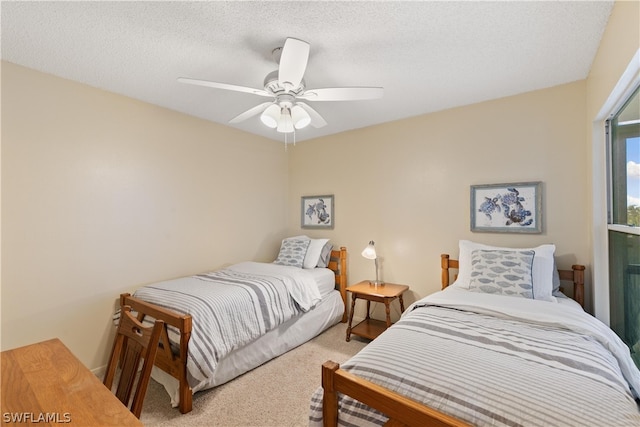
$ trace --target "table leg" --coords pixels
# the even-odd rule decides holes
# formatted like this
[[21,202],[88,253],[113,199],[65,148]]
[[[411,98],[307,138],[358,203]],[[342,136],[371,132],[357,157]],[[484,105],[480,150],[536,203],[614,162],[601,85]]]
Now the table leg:
[[391,325],[390,312],[390,301],[389,299],[385,299],[384,303],[385,305],[386,319],[386,323],[388,329]]
[[354,315],[355,303],[357,298],[356,294],[352,294],[351,307],[351,311],[350,309],[348,324],[346,334],[346,341],[349,342],[351,333],[353,316]]
[[399,301],[401,309],[401,314],[405,311],[404,302],[403,303],[403,298],[402,294],[398,296],[399,300]]

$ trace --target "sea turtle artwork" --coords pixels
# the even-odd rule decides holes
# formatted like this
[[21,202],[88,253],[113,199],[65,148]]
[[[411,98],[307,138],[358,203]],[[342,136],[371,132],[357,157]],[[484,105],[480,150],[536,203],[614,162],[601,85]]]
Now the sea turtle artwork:
[[526,199],[523,197],[519,196],[519,192],[516,188],[510,187],[512,188],[507,188],[508,192],[501,196],[501,203],[503,207],[505,212],[505,216],[507,216],[511,205],[518,204]]
[[326,212],[327,207],[323,199],[319,199],[315,206],[315,211],[318,219],[318,223],[321,224],[328,223],[330,219],[330,215]]
[[494,211],[501,212],[501,208],[499,202],[502,197],[498,194],[497,196],[493,198],[485,197],[485,201],[479,207],[478,211],[483,213],[487,216],[489,220],[493,220],[491,215]]
[[521,226],[528,226],[533,223],[533,219],[527,219],[532,213],[524,208],[521,202],[525,201],[525,198],[519,195],[519,191],[515,188],[507,188],[508,192],[502,195],[502,202],[501,202],[504,212],[505,217],[507,218],[506,225],[509,226],[513,224],[517,224]]
[[322,198],[319,198],[317,202],[308,204],[305,214],[311,222],[316,217],[318,224],[330,224],[330,216],[327,210],[327,206]]
[[494,193],[484,194],[481,202],[477,209],[477,211],[483,214],[489,222],[496,226],[504,226],[508,227],[512,226],[516,227],[520,226],[524,227],[531,226],[534,221],[531,210],[527,208],[528,204],[526,199],[516,187],[509,186]]
[[518,224],[521,226],[528,226],[533,223],[533,219],[527,219],[528,216],[531,216],[531,211],[525,209],[519,201],[514,206],[508,213],[505,210],[505,215],[507,218],[506,225],[509,226],[513,224]]
[[309,204],[306,210],[306,215],[308,216],[310,221],[312,220],[315,213],[315,204]]

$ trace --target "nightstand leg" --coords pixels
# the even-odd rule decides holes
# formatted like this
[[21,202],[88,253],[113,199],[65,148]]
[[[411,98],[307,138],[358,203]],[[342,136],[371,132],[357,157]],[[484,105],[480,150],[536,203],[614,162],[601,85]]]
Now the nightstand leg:
[[357,298],[356,294],[352,294],[351,307],[351,311],[350,309],[348,324],[346,334],[346,341],[349,342],[351,333],[353,316],[354,315],[355,303]]
[[390,312],[390,303],[389,299],[385,299],[384,304],[385,302],[386,321],[386,325],[388,329],[391,325]]
[[403,301],[403,297],[401,293],[398,297],[401,309],[401,315],[405,310],[404,303]]
[[370,307],[371,303],[368,299],[367,301],[367,310],[366,319],[369,319],[370,317]]

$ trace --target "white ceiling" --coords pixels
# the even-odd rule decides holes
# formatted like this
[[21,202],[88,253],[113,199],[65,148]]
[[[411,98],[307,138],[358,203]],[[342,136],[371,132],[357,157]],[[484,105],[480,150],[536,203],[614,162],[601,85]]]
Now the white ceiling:
[[[553,86],[587,78],[612,7],[613,1],[508,1],[326,2],[322,1],[194,2],[6,2],[1,2],[1,59],[225,125],[231,118],[266,100],[256,95],[182,84],[175,80],[181,76],[260,88],[266,74],[278,68],[270,53],[290,36],[310,42],[311,48],[305,79],[308,88],[351,86],[384,86],[384,98],[377,100],[334,102],[309,102],[329,124],[319,129],[308,127],[295,133],[298,141]],[[264,126],[256,116],[233,127],[282,142],[284,135]]]

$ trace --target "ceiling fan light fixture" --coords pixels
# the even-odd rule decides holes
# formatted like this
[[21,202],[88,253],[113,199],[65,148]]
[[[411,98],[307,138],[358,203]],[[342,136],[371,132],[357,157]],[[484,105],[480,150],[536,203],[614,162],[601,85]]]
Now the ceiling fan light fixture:
[[279,121],[278,119],[277,131],[283,133],[290,133],[294,131],[293,123],[290,111],[288,107],[283,107],[281,113]]
[[298,105],[294,105],[291,110],[291,115],[294,126],[297,129],[301,129],[307,127],[311,122],[311,118],[309,114],[302,107]]
[[260,116],[262,123],[271,128],[275,128],[278,126],[281,115],[281,111],[280,106],[274,103],[268,107]]

